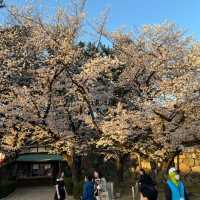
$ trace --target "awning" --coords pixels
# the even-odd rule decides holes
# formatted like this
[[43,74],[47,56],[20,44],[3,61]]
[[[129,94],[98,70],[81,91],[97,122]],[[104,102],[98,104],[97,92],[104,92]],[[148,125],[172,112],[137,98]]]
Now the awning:
[[17,157],[16,161],[19,162],[42,162],[57,161],[63,161],[63,157],[60,155],[55,154],[41,153],[26,153],[28,154],[24,154]]

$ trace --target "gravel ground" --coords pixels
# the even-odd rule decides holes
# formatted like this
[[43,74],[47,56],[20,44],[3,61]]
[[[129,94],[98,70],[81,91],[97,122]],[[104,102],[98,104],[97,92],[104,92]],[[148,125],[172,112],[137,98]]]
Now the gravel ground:
[[[7,197],[2,199],[3,200],[53,200],[54,198],[54,187],[50,186],[48,187],[31,187],[21,188],[17,188],[16,191],[11,194]],[[191,200],[200,200],[200,197],[199,188],[195,194],[191,196]],[[122,197],[115,200],[132,200],[132,197],[130,196],[124,196]],[[70,197],[66,200],[75,200],[71,197]],[[159,200],[163,200],[162,196]]]
[[[54,188],[49,186],[50,187],[37,187],[17,188],[16,191],[11,194],[7,197],[2,199],[3,200],[53,200],[54,198]],[[72,200],[70,197],[69,200]]]

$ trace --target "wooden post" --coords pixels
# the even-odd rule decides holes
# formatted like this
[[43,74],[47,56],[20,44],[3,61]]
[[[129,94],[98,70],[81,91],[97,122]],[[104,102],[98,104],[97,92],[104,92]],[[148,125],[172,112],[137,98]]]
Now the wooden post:
[[112,181],[111,184],[111,199],[114,199],[114,185]]
[[108,192],[107,191],[105,192],[101,192],[99,198],[96,199],[103,200],[110,200]]
[[177,169],[179,173],[180,170],[180,157],[178,153],[177,158]]
[[[59,176],[61,175],[61,162],[59,161]],[[60,177],[59,178],[60,178]]]
[[138,182],[136,182],[135,187],[135,195],[137,198],[139,191],[139,186]]
[[110,200],[108,192],[108,190],[105,195],[106,195],[106,200]]
[[132,187],[132,196],[133,200],[136,200],[135,196],[136,197],[135,193],[135,189],[133,185]]
[[107,185],[107,191],[109,195],[109,200],[115,199],[114,198],[114,187],[113,182],[108,182]]

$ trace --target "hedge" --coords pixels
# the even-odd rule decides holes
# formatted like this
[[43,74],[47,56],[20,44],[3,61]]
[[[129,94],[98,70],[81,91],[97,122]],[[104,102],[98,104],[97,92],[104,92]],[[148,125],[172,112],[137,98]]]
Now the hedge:
[[0,184],[0,198],[3,198],[7,196],[11,193],[16,189],[16,181],[11,180],[7,180],[1,183]]
[[11,162],[6,164],[0,168],[0,198],[6,197],[7,196],[11,193],[16,189],[16,174],[13,174],[13,163]]

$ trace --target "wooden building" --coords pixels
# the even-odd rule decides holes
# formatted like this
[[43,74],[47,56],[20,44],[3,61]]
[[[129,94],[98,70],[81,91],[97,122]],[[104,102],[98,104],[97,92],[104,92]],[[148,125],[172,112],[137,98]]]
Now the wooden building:
[[62,170],[67,169],[68,167],[67,163],[66,163],[61,155],[53,154],[49,154],[48,151],[48,147],[43,145],[43,146],[36,144],[37,145],[32,145],[25,148],[19,154],[16,159],[17,173],[16,175],[18,183],[24,185],[35,185],[52,184],[56,181],[55,180]]

